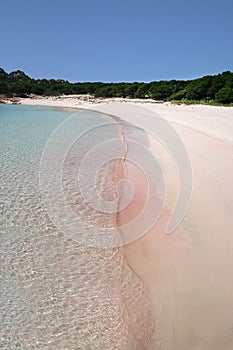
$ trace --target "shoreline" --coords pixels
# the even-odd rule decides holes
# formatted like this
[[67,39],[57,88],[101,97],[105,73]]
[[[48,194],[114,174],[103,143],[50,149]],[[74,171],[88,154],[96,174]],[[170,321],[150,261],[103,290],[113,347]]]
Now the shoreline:
[[[192,105],[180,104],[174,104],[170,102],[161,102],[152,100],[134,99],[119,98],[99,99],[84,95],[71,95],[67,96],[31,98],[19,98],[16,104],[26,106],[50,107],[66,109],[81,110],[89,110],[100,113],[107,114],[112,117],[116,117],[115,112],[115,106],[133,105],[135,106],[144,107],[148,110],[155,113],[169,122],[172,126],[179,128],[181,126],[189,128],[215,138],[219,138],[233,142],[232,131],[233,130],[224,128],[223,135],[220,135],[220,132],[216,126],[212,127],[210,124],[210,118],[217,116],[222,116],[224,119],[233,117],[233,106],[226,107],[224,106],[216,106],[197,104]],[[107,107],[107,112],[102,112],[103,108]],[[122,119],[124,122],[124,116]],[[223,125],[221,125],[222,130]]]
[[[122,248],[125,257],[130,267],[149,289],[153,300],[156,317],[155,329],[161,343],[167,350],[183,350],[193,348],[194,340],[199,348],[218,350],[224,344],[233,345],[232,332],[231,333],[232,317],[229,307],[232,303],[233,285],[231,276],[233,256],[232,252],[233,240],[232,236],[233,224],[232,220],[233,200],[232,175],[233,171],[232,157],[233,147],[233,107],[197,105],[175,105],[168,103],[152,103],[129,100],[122,102],[114,99],[97,101],[80,101],[64,98],[57,99],[52,98],[19,100],[21,105],[42,106],[78,109],[88,109],[98,112],[103,105],[107,106],[106,115],[115,115],[114,106],[132,103],[145,107],[168,121],[180,136],[190,156],[193,170],[193,192],[190,206],[180,226],[176,232],[169,236],[164,233],[169,212],[165,211],[155,228],[138,240]],[[164,156],[157,144],[150,141],[152,151],[156,158],[161,162],[167,182],[167,202],[172,207],[177,195],[177,181],[175,169]],[[134,123],[132,118],[129,122]]]

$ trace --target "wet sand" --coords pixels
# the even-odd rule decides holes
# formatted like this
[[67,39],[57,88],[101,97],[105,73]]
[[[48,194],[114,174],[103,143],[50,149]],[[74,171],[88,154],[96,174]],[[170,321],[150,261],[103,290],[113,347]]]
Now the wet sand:
[[[184,349],[220,349],[230,350],[233,346],[233,315],[232,311],[233,293],[233,240],[232,236],[233,228],[232,214],[233,210],[233,188],[231,179],[233,174],[233,144],[229,136],[233,134],[233,115],[212,114],[210,109],[207,114],[207,119],[204,108],[197,116],[195,109],[189,116],[179,113],[170,114],[173,125],[179,133],[190,154],[193,170],[193,193],[189,209],[180,226],[170,235],[166,235],[165,230],[175,196],[177,187],[175,170],[169,163],[162,151],[158,153],[158,144],[150,137],[151,148],[157,158],[164,164],[168,190],[167,206],[156,225],[145,235],[140,239],[133,243],[124,247],[124,254],[129,264],[145,283],[150,291],[153,302],[156,317],[155,332],[155,349],[179,350]],[[139,182],[136,186],[134,206],[141,207],[147,186],[136,176]],[[122,219],[124,221],[124,212]]]

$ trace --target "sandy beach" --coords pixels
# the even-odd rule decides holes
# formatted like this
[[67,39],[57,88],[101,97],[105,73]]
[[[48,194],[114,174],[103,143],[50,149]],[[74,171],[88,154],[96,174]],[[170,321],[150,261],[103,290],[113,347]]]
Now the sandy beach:
[[[233,209],[233,188],[232,184],[233,166],[233,107],[224,107],[197,105],[175,105],[168,103],[156,103],[151,101],[119,99],[97,100],[90,97],[78,96],[22,99],[18,102],[23,105],[27,105],[90,109],[116,115],[117,105],[125,105],[132,104],[141,106],[165,119],[179,135],[189,155],[192,167],[193,185],[191,201],[188,210],[181,223],[172,234],[168,235],[164,231],[176,199],[179,185],[175,166],[167,152],[152,135],[148,136],[150,143],[150,150],[154,156],[162,165],[165,178],[167,192],[165,209],[156,224],[144,235],[134,242],[123,247],[123,252],[130,267],[142,280],[149,290],[154,307],[156,318],[156,343],[154,349],[179,350],[233,350],[233,315],[232,311],[233,295],[233,221],[232,217]],[[135,202],[134,211],[141,207],[145,200],[145,185],[138,175],[139,183],[135,185],[137,189],[133,198]],[[134,124],[133,118],[125,115],[125,120]],[[123,223],[131,213],[127,212],[121,219]],[[135,173],[133,169],[129,176],[134,177]]]

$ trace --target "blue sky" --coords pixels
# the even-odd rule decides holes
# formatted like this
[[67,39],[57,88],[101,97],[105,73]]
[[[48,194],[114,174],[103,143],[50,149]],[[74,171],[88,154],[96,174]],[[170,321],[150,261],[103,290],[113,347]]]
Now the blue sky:
[[228,70],[233,71],[233,23],[232,19],[233,9],[233,0],[205,0],[187,1],[181,0],[165,0],[161,1],[153,0],[121,0],[115,1],[103,0],[2,0],[0,10],[0,27],[1,35],[0,66],[8,72],[19,68],[34,78],[62,78],[71,81],[149,81],[167,79],[189,79],[209,74],[214,74]]

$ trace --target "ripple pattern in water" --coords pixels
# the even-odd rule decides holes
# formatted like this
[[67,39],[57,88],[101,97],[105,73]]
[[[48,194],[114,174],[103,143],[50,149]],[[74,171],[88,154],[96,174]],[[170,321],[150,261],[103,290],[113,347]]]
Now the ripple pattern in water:
[[[60,233],[49,218],[43,206],[38,186],[38,174],[40,154],[52,130],[71,113],[53,109],[12,106],[0,106],[1,164],[0,237],[0,316],[1,320],[0,335],[0,349],[21,349],[25,350],[40,349],[46,350],[111,349],[141,350],[149,349],[153,332],[153,317],[148,296],[140,280],[128,267],[118,249],[88,248]],[[79,193],[73,194],[70,167],[64,177],[67,198],[72,201],[75,208],[83,211],[83,215],[88,214],[96,223],[101,219],[95,211],[83,207]],[[99,174],[100,188],[104,188],[104,175]],[[108,185],[110,190],[113,185],[110,180]],[[112,220],[110,215],[106,221]]]

